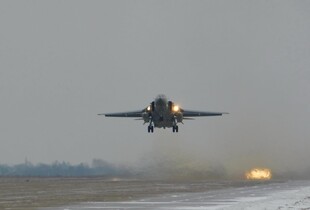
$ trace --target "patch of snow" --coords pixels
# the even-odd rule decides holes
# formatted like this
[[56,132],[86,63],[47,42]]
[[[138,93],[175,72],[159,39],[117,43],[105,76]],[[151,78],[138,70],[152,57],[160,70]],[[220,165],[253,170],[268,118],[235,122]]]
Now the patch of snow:
[[290,190],[279,192],[275,192],[265,197],[257,198],[256,200],[252,198],[246,197],[248,198],[239,198],[236,203],[226,207],[222,206],[215,207],[214,209],[228,209],[237,210],[242,209],[246,210],[248,209],[255,210],[266,209],[264,210],[285,209],[310,209],[310,187],[304,187],[294,190]]

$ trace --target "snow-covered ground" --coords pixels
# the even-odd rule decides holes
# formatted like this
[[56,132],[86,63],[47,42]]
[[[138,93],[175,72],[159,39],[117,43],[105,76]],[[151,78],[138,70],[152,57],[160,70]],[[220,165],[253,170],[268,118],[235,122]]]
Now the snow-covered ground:
[[308,186],[302,186],[288,190],[280,191],[275,191],[270,193],[263,197],[259,197],[253,198],[246,197],[236,198],[237,202],[234,204],[226,207],[222,206],[218,206],[217,210],[218,209],[231,209],[235,210],[244,209],[256,209],[260,210],[263,209],[267,210],[282,209],[310,209],[310,183],[307,183]]

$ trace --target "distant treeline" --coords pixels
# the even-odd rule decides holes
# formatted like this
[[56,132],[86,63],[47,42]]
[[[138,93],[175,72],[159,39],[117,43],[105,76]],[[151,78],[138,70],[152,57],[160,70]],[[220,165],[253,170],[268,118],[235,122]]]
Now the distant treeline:
[[28,161],[25,161],[25,163],[14,165],[12,166],[4,164],[0,164],[0,176],[129,176],[130,174],[129,169],[125,167],[117,166],[109,163],[103,160],[98,159],[94,159],[90,167],[88,164],[82,163],[77,165],[73,165],[67,162],[59,162],[57,161],[51,164],[46,164],[40,163],[35,165]]

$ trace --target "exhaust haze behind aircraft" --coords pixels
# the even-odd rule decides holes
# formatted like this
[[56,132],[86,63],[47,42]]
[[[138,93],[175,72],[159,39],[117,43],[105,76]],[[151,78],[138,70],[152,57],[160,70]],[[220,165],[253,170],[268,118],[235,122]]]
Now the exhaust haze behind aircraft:
[[172,101],[168,101],[167,97],[164,95],[158,95],[147,107],[141,110],[136,111],[124,112],[113,113],[97,114],[100,115],[104,115],[107,117],[123,117],[136,118],[139,120],[144,120],[144,124],[149,122],[148,128],[148,132],[154,133],[154,127],[159,128],[172,128],[172,132],[178,132],[178,123],[183,123],[183,120],[191,120],[195,117],[212,116],[220,116],[223,114],[229,114],[224,112],[213,112],[197,111],[182,109]]

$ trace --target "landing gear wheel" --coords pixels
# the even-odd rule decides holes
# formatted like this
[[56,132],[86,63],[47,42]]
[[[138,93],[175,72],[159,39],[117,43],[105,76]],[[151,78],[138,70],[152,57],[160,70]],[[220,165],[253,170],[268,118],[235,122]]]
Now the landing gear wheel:
[[178,126],[176,125],[177,126],[173,126],[172,129],[173,132],[178,132]]
[[151,133],[149,132],[153,133],[154,131],[154,127],[152,126],[148,126],[148,133]]

